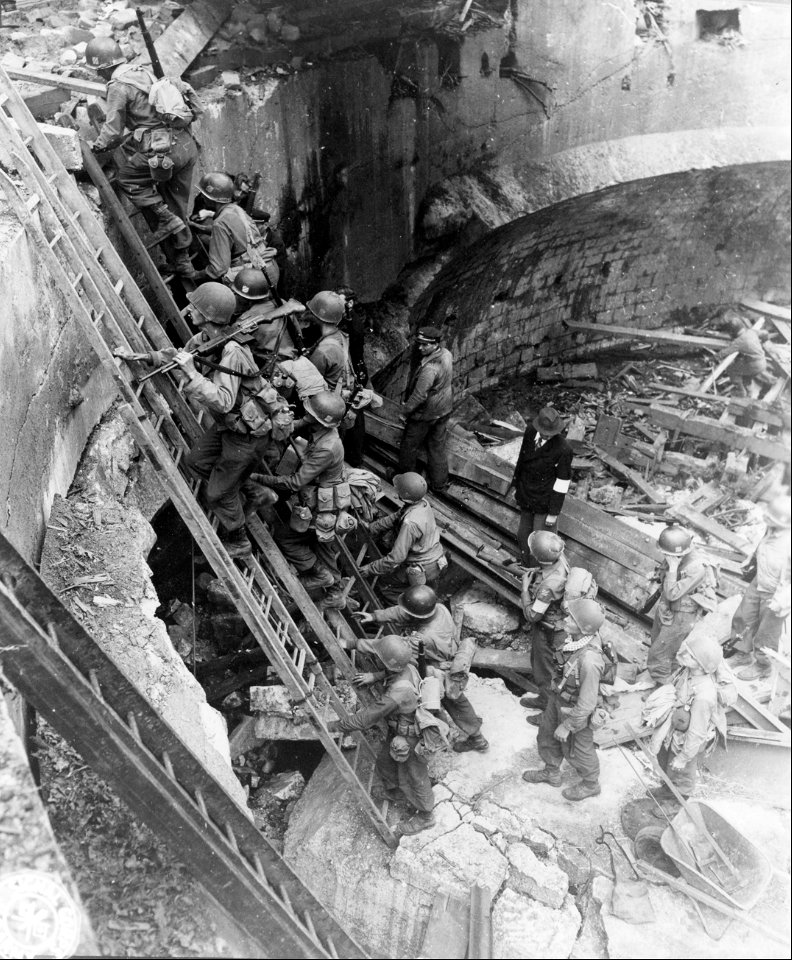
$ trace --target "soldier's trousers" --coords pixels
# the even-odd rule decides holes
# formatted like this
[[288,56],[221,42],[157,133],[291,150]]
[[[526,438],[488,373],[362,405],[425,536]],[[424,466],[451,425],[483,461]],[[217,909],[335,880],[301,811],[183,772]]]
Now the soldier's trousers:
[[303,532],[294,531],[280,516],[276,516],[272,531],[273,538],[280,548],[284,556],[300,574],[310,572],[318,563],[324,565],[331,573],[336,584],[342,578],[338,565],[339,549],[335,541],[319,541],[313,528]]
[[554,654],[554,645],[557,633],[559,639],[564,636],[563,632],[552,630],[541,624],[537,623],[531,625],[531,670],[535,684],[539,687],[538,698],[546,703],[548,699],[552,682],[556,675],[557,666]]
[[448,485],[448,468],[447,445],[449,415],[433,420],[422,420],[408,419],[405,425],[399,452],[398,471],[402,473],[415,471],[420,453],[425,448],[429,487],[435,491],[441,491]]
[[375,769],[386,789],[401,789],[408,801],[420,812],[428,813],[434,809],[434,798],[426,760],[416,755],[414,749],[419,740],[414,737],[406,738],[410,746],[410,750],[407,760],[403,763],[396,762],[390,755],[390,743],[394,736],[390,733],[383,743],[375,763]]
[[[124,160],[118,167],[118,185],[131,202],[145,213],[146,209],[163,202],[177,216],[187,224],[194,167],[198,157],[198,146],[188,130],[174,131],[174,142],[169,155],[173,162],[171,179],[154,183],[146,155],[128,148],[123,150]],[[177,248],[189,246],[191,239],[191,232],[188,228],[174,235],[173,242]],[[155,225],[147,219],[149,226]]]
[[600,766],[592,728],[588,726],[578,732],[570,734],[565,741],[559,741],[554,736],[554,731],[565,720],[560,708],[567,705],[556,693],[551,692],[538,730],[537,741],[539,755],[547,767],[558,770],[565,758],[579,775],[584,783],[592,786],[598,783]]
[[660,684],[666,683],[679,667],[675,658],[682,644],[700,617],[698,612],[681,610],[676,612],[671,624],[662,624],[657,614],[652,628],[651,641],[647,659],[647,668],[654,680]]
[[269,443],[269,437],[258,438],[220,429],[214,423],[198,440],[185,459],[185,466],[194,476],[208,481],[205,490],[206,503],[214,511],[223,527],[230,532],[244,526],[245,518],[241,493],[241,488],[248,475],[259,466]]
[[760,664],[769,666],[769,658],[762,653],[761,648],[766,647],[773,650],[778,650],[785,618],[776,616],[768,607],[769,596],[759,593],[755,584],[751,583],[746,589],[732,622],[732,637],[735,641],[735,647],[745,652],[753,651],[755,658]]
[[441,700],[441,706],[459,729],[469,737],[479,734],[483,722],[482,718],[478,716],[468,698],[463,694],[455,700],[444,696]]
[[699,776],[699,765],[706,752],[706,746],[701,749],[697,755],[679,770],[670,770],[670,764],[675,755],[668,747],[662,746],[658,754],[658,761],[661,768],[666,774],[683,797],[687,797],[692,794]]

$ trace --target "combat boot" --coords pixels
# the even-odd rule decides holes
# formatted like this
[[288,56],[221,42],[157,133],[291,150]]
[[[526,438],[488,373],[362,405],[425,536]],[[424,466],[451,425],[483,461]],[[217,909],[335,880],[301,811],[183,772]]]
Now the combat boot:
[[192,279],[197,275],[193,265],[187,248],[176,248],[170,258],[170,264],[177,275],[186,279]]
[[221,539],[230,558],[235,559],[239,559],[252,556],[252,546],[245,533],[244,526],[231,531],[222,531]]
[[548,701],[538,696],[530,695],[528,696],[524,696],[519,700],[520,705],[526,708],[545,710]]
[[331,588],[327,589],[319,602],[320,606],[325,609],[345,609],[347,606],[347,598],[341,585],[335,583]]
[[737,678],[744,681],[751,681],[768,678],[771,673],[771,667],[769,663],[766,664],[755,659],[748,666],[736,673]]
[[261,508],[276,503],[278,499],[277,493],[270,488],[252,481],[248,480],[243,486],[242,490],[245,501],[244,506],[244,510],[246,518],[250,518],[256,515]]
[[372,791],[372,799],[378,802],[388,801],[396,803],[399,802],[405,802],[407,798],[400,788],[387,788],[378,784]]
[[417,834],[434,826],[436,821],[433,811],[423,812],[419,811],[408,819],[399,823],[399,829],[402,835],[409,836]]
[[532,726],[539,727],[541,724],[543,713],[537,713],[526,717],[526,722]]
[[150,213],[156,217],[153,232],[152,244],[158,244],[167,237],[179,232],[187,229],[183,220],[176,215],[163,203],[159,203],[149,208]]
[[334,586],[334,580],[330,571],[323,566],[317,563],[308,571],[302,573],[300,577],[303,587],[309,592],[316,591]]
[[529,783],[546,783],[551,786],[558,787],[561,785],[562,779],[559,768],[546,767],[539,769],[530,769],[523,772],[522,779]]
[[581,780],[580,782],[567,788],[562,791],[562,796],[566,799],[572,801],[581,801],[589,797],[595,796],[601,794],[601,788],[598,782],[593,784],[588,784]]
[[479,733],[468,737],[455,741],[452,748],[455,752],[460,753],[471,751],[486,752],[489,748],[489,742]]

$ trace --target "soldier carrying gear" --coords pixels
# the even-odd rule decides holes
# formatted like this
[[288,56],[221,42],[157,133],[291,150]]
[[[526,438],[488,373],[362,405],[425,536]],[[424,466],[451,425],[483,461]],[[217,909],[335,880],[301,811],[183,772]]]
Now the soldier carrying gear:
[[245,519],[265,502],[269,492],[248,479],[279,435],[282,442],[291,434],[291,414],[284,399],[262,380],[249,348],[234,338],[226,340],[210,378],[198,373],[191,351],[222,333],[231,320],[235,304],[233,293],[224,284],[209,282],[188,294],[194,324],[200,331],[180,350],[169,349],[150,356],[150,362],[161,363],[165,359],[174,359],[186,379],[183,395],[211,411],[214,422],[198,440],[185,459],[185,467],[196,477],[208,481],[205,488],[206,504],[216,513],[221,525],[220,535],[230,556],[234,558],[251,555],[251,546],[245,533]]
[[274,261],[277,251],[273,248],[268,248],[253,220],[242,207],[235,202],[235,186],[232,178],[223,172],[211,172],[204,175],[199,182],[198,191],[204,209],[215,212],[212,220],[206,267],[195,275],[197,279],[223,280],[230,283],[244,267],[259,267],[268,263],[273,290],[277,285],[277,267]]
[[238,272],[231,283],[231,288],[236,296],[238,305],[238,321],[243,322],[255,319],[257,326],[252,348],[255,357],[261,358],[277,353],[278,357],[293,359],[298,355],[293,336],[294,324],[300,321],[290,319],[291,315],[304,312],[305,307],[296,300],[290,300],[278,307],[272,297],[272,293],[277,284],[279,267],[271,260],[261,268],[245,267]]
[[[453,748],[456,752],[476,751],[485,752],[489,746],[488,742],[481,734],[482,719],[476,714],[469,700],[461,691],[451,690],[448,681],[457,646],[457,635],[454,621],[447,607],[439,603],[435,591],[427,585],[410,587],[401,594],[396,606],[354,615],[363,624],[389,624],[399,627],[410,644],[413,655],[413,663],[417,665],[419,644],[423,643],[429,676],[435,676],[443,681],[444,689],[441,706],[466,737],[454,743]],[[382,679],[382,675],[374,671],[357,675],[355,682],[360,685],[366,685]],[[371,653],[374,641],[363,638],[356,641],[356,649],[363,653]]]
[[766,532],[748,564],[748,569],[754,572],[732,621],[732,632],[728,647],[740,651],[728,661],[730,666],[746,666],[736,674],[741,680],[753,680],[768,676],[771,671],[771,661],[765,650],[777,651],[784,626],[790,612],[790,527],[792,523],[789,497],[783,495],[775,498],[766,505],[765,514]]
[[278,505],[278,518],[273,529],[273,536],[285,556],[296,568],[306,589],[310,591],[324,591],[323,600],[325,606],[344,607],[346,602],[339,589],[341,575],[338,566],[338,548],[335,538],[335,529],[341,513],[347,511],[351,503],[351,492],[344,473],[343,450],[337,427],[344,415],[344,404],[339,395],[326,391],[306,398],[305,403],[306,414],[302,429],[307,430],[309,439],[299,467],[291,476],[257,475],[258,482],[281,492],[292,494],[290,517],[284,503]]
[[[544,710],[547,706],[550,687],[557,671],[555,655],[564,636],[562,625],[565,615],[562,609],[570,568],[566,558],[564,541],[556,534],[549,531],[533,531],[528,538],[528,547],[539,565],[538,570],[529,570],[524,574],[521,595],[523,612],[528,623],[531,639],[531,667],[534,680],[539,689],[537,696],[521,698],[520,703],[526,707]],[[541,722],[541,713],[526,717],[528,723],[538,727]]]
[[451,352],[442,346],[443,332],[439,328],[426,326],[419,329],[416,338],[416,346],[420,362],[408,385],[408,394],[403,410],[405,424],[400,447],[398,469],[402,474],[415,471],[419,454],[423,447],[425,451],[430,488],[441,493],[448,485],[448,459],[447,452],[448,422],[453,404],[452,384],[453,376],[453,360]]
[[434,826],[434,799],[426,759],[416,748],[419,744],[421,732],[415,717],[420,708],[420,676],[412,662],[413,656],[410,646],[402,637],[391,635],[368,641],[371,651],[383,665],[385,674],[384,691],[370,706],[360,709],[350,717],[330,724],[331,732],[340,731],[367,730],[385,719],[388,727],[387,737],[382,745],[375,764],[375,769],[382,782],[382,788],[374,792],[375,799],[409,802],[418,811],[399,825],[402,835],[413,835]]
[[531,532],[547,529],[555,531],[558,518],[571,482],[572,448],[563,435],[567,425],[556,409],[548,406],[542,408],[525,431],[511,485],[515,488],[515,498],[520,510],[520,520],[517,537],[523,564],[534,566],[528,546],[528,538]]
[[579,782],[563,790],[561,796],[573,802],[600,794],[598,759],[592,723],[596,722],[601,680],[606,669],[606,660],[603,653],[598,632],[605,621],[604,609],[592,599],[577,599],[568,604],[569,612],[562,622],[567,638],[561,648],[564,664],[560,680],[554,681],[538,731],[537,742],[539,754],[545,765],[543,769],[528,769],[523,774],[523,779],[530,783],[546,783],[557,788],[561,783],[561,764],[566,758],[581,778]]
[[322,375],[327,383],[328,389],[340,393],[346,389],[351,391],[354,381],[349,352],[349,342],[347,337],[338,327],[344,317],[345,302],[343,297],[330,291],[321,291],[308,301],[307,308],[311,317],[319,328],[319,338],[306,354]]
[[278,268],[278,280],[276,285],[277,293],[282,299],[286,299],[286,276],[288,263],[286,246],[281,232],[271,224],[271,217],[270,213],[260,208],[255,208],[250,211],[250,215],[266,246],[275,250],[275,263]]
[[[184,102],[193,120],[181,120],[159,113],[149,99],[156,79],[148,68],[126,63],[121,47],[110,38],[100,37],[89,41],[85,49],[86,64],[94,68],[107,84],[106,119],[90,150],[100,154],[121,144],[123,160],[119,163],[117,181],[119,188],[141,212],[157,240],[168,237],[165,248],[167,256],[178,274],[193,278],[194,272],[188,253],[192,238],[187,222],[188,210],[194,167],[198,154],[198,147],[190,131],[190,125],[203,111],[194,90],[184,81],[172,80],[184,94]],[[132,134],[124,139],[125,130]]]
[[394,537],[392,546],[387,554],[361,567],[359,572],[366,577],[382,577],[377,586],[385,599],[393,602],[406,587],[427,584],[434,587],[448,564],[442,546],[433,511],[426,497],[427,489],[426,481],[417,473],[398,474],[393,481],[398,496],[404,504],[401,509],[372,523],[368,530],[374,538],[388,533]]
[[[676,656],[676,662],[682,669],[674,679],[674,706],[658,732],[662,741],[658,754],[658,761],[683,798],[688,798],[695,788],[701,761],[710,754],[720,736],[725,744],[727,730],[726,709],[737,701],[737,691],[729,672],[723,669],[723,651],[719,643],[710,637],[701,635],[684,640]],[[676,803],[676,798],[665,783],[647,792],[658,801]]]
[[737,356],[728,369],[727,375],[734,387],[734,396],[746,397],[750,394],[748,390],[754,379],[766,384],[772,384],[773,378],[767,373],[767,361],[762,342],[768,336],[764,331],[752,330],[740,316],[733,312],[727,317],[726,326],[734,339],[717,354],[718,359],[722,359],[736,352]]
[[646,668],[657,683],[665,683],[676,669],[675,656],[681,644],[696,622],[709,610],[714,608],[716,580],[712,566],[692,548],[693,535],[684,528],[673,525],[663,529],[658,539],[658,544],[665,557],[659,571],[661,579],[659,599],[655,611]]

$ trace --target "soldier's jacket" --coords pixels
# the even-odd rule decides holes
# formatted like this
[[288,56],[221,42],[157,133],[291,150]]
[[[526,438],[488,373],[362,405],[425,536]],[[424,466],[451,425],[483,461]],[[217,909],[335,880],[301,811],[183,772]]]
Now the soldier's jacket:
[[206,275],[209,280],[221,280],[233,266],[238,266],[247,260],[247,232],[249,218],[243,209],[236,204],[230,203],[222,207],[214,216],[208,251],[208,262],[206,268]]
[[343,482],[344,454],[342,441],[336,428],[319,427],[311,433],[300,467],[289,477],[278,477],[271,485],[276,488],[295,492],[311,486],[320,487],[334,486]]
[[[420,677],[416,668],[411,664],[398,674],[386,676],[384,692],[369,705],[358,710],[347,718],[338,721],[338,728],[345,732],[367,729],[386,718],[390,727],[400,723],[410,728],[399,734],[407,736],[417,736],[418,732],[415,726],[415,714],[420,702]],[[368,641],[375,653],[376,641]]]
[[406,416],[415,420],[430,421],[449,415],[453,405],[452,394],[453,364],[451,352],[444,347],[439,347],[430,354],[422,358],[418,368],[409,385],[410,394],[405,404],[404,411]]
[[749,329],[739,334],[733,342],[719,352],[718,356],[725,357],[734,352],[738,353],[738,357],[733,366],[734,371],[746,375],[754,375],[762,373],[767,369],[767,363],[765,353],[760,339],[756,331]]
[[[375,623],[390,623],[399,627],[401,635],[407,638],[413,637],[424,642],[427,660],[432,661],[441,668],[449,666],[453,658],[456,639],[456,628],[450,612],[446,606],[438,603],[435,612],[432,617],[425,619],[415,618],[398,606],[394,606],[371,611]],[[363,649],[358,642],[358,649]]]
[[427,563],[439,561],[444,555],[433,511],[427,499],[423,499],[414,504],[410,504],[406,508],[374,522],[370,528],[371,534],[375,536],[398,526],[398,530],[393,547],[388,554],[372,562],[368,567],[372,575],[379,575],[391,572],[406,562],[413,563]]
[[661,567],[662,585],[661,594],[656,608],[655,619],[666,625],[672,623],[676,613],[701,613],[704,607],[693,598],[697,595],[706,601],[715,603],[715,576],[711,565],[699,556],[694,550],[682,557],[676,573],[672,573],[665,560]]
[[[193,399],[209,409],[220,428],[240,432],[239,421],[236,412],[242,400],[241,393],[242,378],[216,369],[209,378],[199,373],[185,383],[184,395],[189,399]],[[255,375],[258,370],[248,347],[231,339],[224,346],[218,363],[222,366],[239,371],[244,374]],[[192,351],[210,338],[204,331],[200,331],[185,344],[184,350]]]
[[529,574],[524,575],[521,597],[524,615],[531,622],[543,622],[554,628],[565,617],[561,608],[570,568],[563,553],[552,565],[541,567],[532,580]]
[[560,681],[554,682],[554,688],[569,705],[569,712],[565,714],[564,723],[572,733],[578,732],[588,725],[591,715],[597,707],[601,679],[606,666],[605,659],[598,635],[591,635],[587,645],[569,654],[562,653],[564,663]]
[[789,592],[790,578],[790,530],[776,529],[768,532],[756,548],[756,573],[754,583],[758,593],[766,597],[776,597],[781,601],[785,591]]
[[94,149],[101,149],[112,144],[123,136],[125,130],[152,129],[163,127],[164,123],[148,100],[148,95],[152,82],[149,72],[142,68],[133,68],[129,65],[123,63],[114,72],[107,86],[106,110],[105,121],[94,143]]
[[308,354],[310,360],[324,378],[330,391],[336,391],[339,386],[344,387],[345,370],[349,365],[349,349],[347,337],[339,330],[334,330],[333,332],[321,338]]
[[270,299],[255,302],[237,318],[238,322],[250,320],[256,320],[258,324],[253,338],[252,347],[254,354],[264,355],[274,353],[277,344],[278,355],[293,358],[297,352],[292,338],[289,332],[287,317],[281,316],[268,320],[267,318],[279,309]]

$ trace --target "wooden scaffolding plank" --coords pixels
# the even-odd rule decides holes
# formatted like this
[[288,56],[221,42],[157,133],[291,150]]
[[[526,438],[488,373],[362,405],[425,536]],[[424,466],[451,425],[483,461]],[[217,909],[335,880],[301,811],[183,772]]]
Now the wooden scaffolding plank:
[[[233,0],[194,0],[166,29],[155,41],[154,45],[165,75],[180,77],[202,51],[229,15],[234,5]],[[147,63],[149,59],[145,52],[135,62]]]

